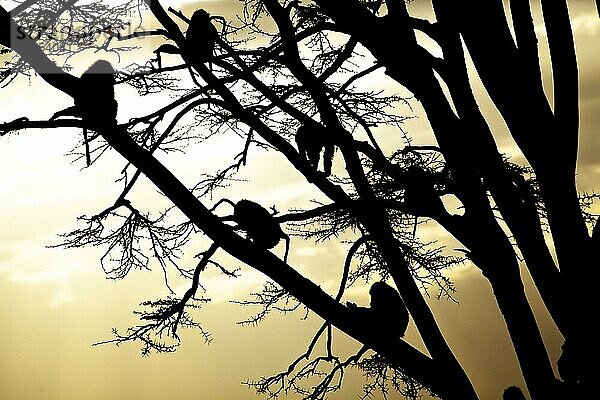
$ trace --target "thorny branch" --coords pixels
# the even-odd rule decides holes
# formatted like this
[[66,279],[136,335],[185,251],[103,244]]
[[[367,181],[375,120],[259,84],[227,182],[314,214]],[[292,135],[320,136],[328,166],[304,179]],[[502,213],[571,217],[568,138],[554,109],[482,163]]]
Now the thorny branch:
[[170,297],[161,300],[144,302],[140,305],[157,309],[153,312],[145,311],[135,313],[139,315],[141,320],[150,320],[154,322],[128,328],[125,334],[120,334],[116,329],[112,329],[115,338],[95,343],[95,345],[106,344],[114,344],[119,345],[126,342],[134,342],[138,341],[142,343],[142,355],[147,356],[153,351],[158,353],[175,351],[180,342],[177,330],[180,325],[186,328],[196,328],[207,343],[211,341],[210,334],[204,330],[200,324],[194,321],[190,313],[185,309],[198,309],[202,303],[209,301],[208,299],[198,299],[194,297],[196,292],[200,285],[200,275],[218,248],[217,244],[212,244],[210,248],[204,253],[202,258],[196,267],[192,279],[192,284],[181,299],[177,299]]

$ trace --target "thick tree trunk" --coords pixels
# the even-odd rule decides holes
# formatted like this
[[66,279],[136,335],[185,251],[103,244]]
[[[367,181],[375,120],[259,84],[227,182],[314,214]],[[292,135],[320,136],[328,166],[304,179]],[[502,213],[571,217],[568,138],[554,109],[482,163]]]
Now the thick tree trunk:
[[[482,80],[495,104],[507,123],[512,135],[535,171],[540,184],[562,273],[580,275],[580,266],[573,266],[574,261],[585,252],[588,235],[577,201],[577,194],[574,183],[578,133],[578,79],[577,64],[567,8],[564,0],[542,1],[552,60],[554,83],[554,111],[550,109],[539,80],[531,79],[529,64],[517,52],[508,29],[502,6],[499,1],[479,2],[475,5],[470,2],[461,3],[460,14],[475,7],[481,18],[460,20],[461,32]],[[501,65],[497,63],[498,58],[505,60]]]
[[[561,299],[562,285],[559,273],[546,243],[539,218],[536,204],[524,187],[519,187],[515,177],[510,175],[499,153],[491,131],[479,108],[470,85],[462,45],[456,23],[459,19],[454,6],[445,1],[434,0],[434,6],[440,27],[440,44],[444,52],[446,65],[444,79],[447,84],[465,130],[471,133],[470,139],[476,149],[476,166],[480,168],[487,185],[519,247],[543,300],[560,330],[567,330],[566,313]],[[536,69],[530,68],[532,78],[537,77],[541,87],[536,43],[528,43],[534,33],[532,20],[525,15],[522,29],[517,31],[519,37],[526,36],[521,42],[526,49],[534,52],[528,59],[529,63],[535,65]],[[517,0],[518,8],[524,6],[528,10],[528,4]]]
[[451,217],[441,222],[448,230],[470,250],[470,257],[490,283],[496,300],[503,316],[525,379],[533,399],[548,399],[556,387],[556,383],[544,344],[532,310],[525,294],[519,271],[519,266],[511,245],[491,214],[480,209],[477,213],[468,212],[462,217]]
[[[593,342],[585,325],[587,310],[596,308],[598,301],[588,290],[581,290],[581,276],[588,276],[594,265],[591,242],[579,205],[575,182],[575,170],[577,155],[578,123],[578,78],[577,63],[566,0],[551,1],[542,1],[542,7],[551,55],[554,82],[554,110],[551,109],[540,86],[539,79],[531,79],[532,61],[518,54],[512,43],[500,2],[461,2],[460,13],[475,8],[480,16],[477,20],[463,19],[460,26],[463,36],[484,84],[507,124],[513,136],[536,173],[546,210],[560,268],[561,277],[559,307],[563,316],[556,320],[567,340],[567,345],[582,349],[588,347],[580,344]],[[526,11],[518,6],[512,6],[521,51],[534,47]],[[577,350],[576,354],[579,364],[583,365],[590,352]],[[536,279],[536,272],[531,270],[542,295],[544,275]],[[501,66],[497,63],[498,57],[506,61]],[[551,312],[554,307],[548,302]]]
[[485,259],[477,265],[485,265],[487,269],[483,269],[483,273],[488,279],[492,287],[495,299],[503,316],[521,368],[526,383],[533,400],[544,400],[551,399],[557,388],[557,383],[535,317],[527,299],[519,273],[518,262],[510,252],[510,245],[506,242],[504,246],[499,244],[493,245],[493,239],[491,239],[491,246],[482,246],[480,254],[472,254],[475,259]]
[[[558,388],[558,383],[555,379],[549,359],[532,311],[528,303],[520,277],[507,277],[505,273],[500,276],[488,278],[493,289],[494,295],[505,320],[514,347],[516,352],[523,375],[531,396],[532,400],[546,400],[552,398]],[[503,267],[498,264],[498,268]]]

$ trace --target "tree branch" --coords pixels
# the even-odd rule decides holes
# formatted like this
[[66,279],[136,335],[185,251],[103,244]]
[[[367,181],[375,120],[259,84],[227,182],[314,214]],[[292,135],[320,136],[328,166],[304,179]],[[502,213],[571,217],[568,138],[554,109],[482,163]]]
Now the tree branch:
[[530,3],[525,1],[511,0],[510,5],[519,56],[523,61],[524,70],[530,75],[532,80],[540,85],[542,84],[541,73],[538,52],[538,40],[535,31],[534,22],[532,17]]
[[77,97],[79,90],[78,79],[64,72],[51,60],[46,55],[28,35],[23,35],[23,29],[16,24],[9,13],[0,5],[0,45],[10,48],[18,53],[23,60],[35,68],[36,72],[49,84],[73,97]]
[[177,313],[177,317],[174,323],[172,331],[173,335],[177,338],[176,334],[178,323],[184,311],[186,303],[194,296],[198,288],[199,284],[200,273],[204,270],[210,261],[210,259],[215,253],[219,246],[213,243],[209,249],[204,253],[202,258],[196,267],[192,279],[192,285],[186,292],[180,301],[159,314],[153,314],[142,317],[142,319],[157,320],[166,320]]
[[[363,343],[367,343],[391,362],[397,365],[438,393],[443,394],[447,392],[449,383],[439,378],[441,373],[434,362],[400,339],[393,340],[383,339],[362,324],[358,322],[351,311],[336,302],[312,282],[303,277],[268,251],[257,247],[254,243],[235,234],[229,226],[223,223],[204,206],[174,175],[152,156],[150,152],[141,148],[123,130],[111,131],[101,130],[100,133],[111,146],[139,169],[196,225],[228,253],[260,271],[289,290],[289,292],[322,317]],[[43,78],[57,88],[73,96],[77,93],[78,79],[67,74],[54,65],[32,41],[23,41],[17,47],[17,51],[25,53],[27,60],[34,69],[41,70],[52,65],[53,75],[44,74]],[[16,32],[16,27],[6,12],[2,13],[0,37],[2,44],[10,45],[8,25]],[[167,19],[166,24],[176,25],[166,14],[158,2],[149,1],[152,10],[162,22]],[[178,27],[168,26],[170,32]],[[31,54],[38,55],[32,58]]]

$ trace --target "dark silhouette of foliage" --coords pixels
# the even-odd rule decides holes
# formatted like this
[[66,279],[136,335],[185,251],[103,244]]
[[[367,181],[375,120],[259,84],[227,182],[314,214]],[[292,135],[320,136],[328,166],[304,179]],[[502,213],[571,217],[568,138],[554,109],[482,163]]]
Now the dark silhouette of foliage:
[[[64,247],[97,246],[107,249],[101,263],[110,278],[122,279],[133,269],[159,264],[169,288],[169,270],[192,281],[186,294],[141,303],[153,311],[137,311],[144,322],[102,343],[140,342],[143,354],[174,351],[179,343],[178,326],[198,329],[206,341],[211,337],[189,312],[207,301],[196,297],[203,271],[210,265],[232,279],[240,274],[216,261],[218,252],[226,252],[269,278],[262,291],[237,303],[262,307],[260,312],[241,323],[258,323],[271,312],[312,311],[324,321],[304,352],[283,372],[246,383],[270,398],[287,393],[318,400],[341,388],[346,368],[357,368],[365,375],[364,398],[393,391],[413,400],[425,394],[456,400],[478,399],[472,383],[445,339],[420,289],[438,288],[438,297],[452,298],[454,287],[443,271],[468,259],[488,281],[505,322],[531,399],[548,399],[568,392],[590,397],[593,360],[587,350],[594,342],[586,309],[595,310],[597,301],[579,285],[597,263],[598,217],[586,211],[598,196],[577,194],[575,176],[579,133],[578,68],[567,0],[541,0],[552,67],[554,102],[551,106],[542,87],[538,42],[529,2],[511,0],[506,12],[501,1],[431,0],[436,21],[412,17],[404,0],[244,0],[238,20],[228,21],[198,8],[191,17],[156,0],[86,5],[48,0],[24,2],[10,13],[0,6],[0,43],[11,57],[0,74],[4,84],[33,70],[50,85],[74,98],[80,112],[62,115],[76,117],[30,121],[27,116],[0,125],[0,134],[31,128],[81,127],[95,132],[81,141],[89,166],[101,161],[107,151],[116,151],[127,160],[121,179],[124,188],[113,204],[92,217],[82,217],[83,226],[64,236]],[[232,202],[234,216],[222,218],[208,205],[239,177],[258,151],[278,152],[321,197],[310,207],[299,205],[280,213],[267,211],[266,200]],[[171,101],[147,113],[116,124],[114,99],[85,84],[90,74],[70,75],[70,58],[91,49],[117,54],[133,50],[132,39],[164,41],[154,52],[156,58],[116,69],[114,84],[133,86],[142,97],[165,92]],[[289,234],[296,240],[352,242],[344,265],[330,267],[343,275],[337,293],[329,294],[289,265],[269,250]],[[181,152],[228,134],[239,141],[239,153],[212,171],[198,171],[195,185],[187,187],[155,157],[157,152]],[[517,163],[500,154],[490,127],[480,109],[468,76],[466,49],[495,107],[502,117],[527,163]],[[561,380],[556,379],[520,275],[520,261],[527,268],[565,343],[559,368]],[[172,204],[160,212],[144,211],[130,199],[143,173]],[[418,226],[433,220],[462,244],[462,258],[418,237]],[[417,101],[424,110],[436,142],[417,145],[403,127]],[[388,293],[382,306],[373,298],[370,308],[344,305],[345,289],[365,282]],[[360,343],[360,351],[348,357],[336,354],[332,345],[338,329]],[[129,26],[124,18],[147,7],[157,22],[155,30]],[[421,352],[402,339],[409,319],[413,322],[428,352]],[[181,264],[182,256],[209,242],[193,270]],[[100,35],[61,38],[49,32],[63,32],[71,25]],[[432,55],[417,39],[416,30],[441,47],[443,56]],[[442,197],[451,195],[461,203],[461,213],[449,212]],[[19,36],[24,26],[45,26],[39,37]],[[376,75],[396,90],[377,90],[368,80]],[[556,250],[556,262],[544,234],[549,231]],[[128,101],[117,98],[120,110],[128,107]],[[384,135],[394,135],[392,150]],[[510,13],[514,38],[506,17]],[[93,101],[102,107],[89,109]],[[322,354],[316,348],[324,340]]]

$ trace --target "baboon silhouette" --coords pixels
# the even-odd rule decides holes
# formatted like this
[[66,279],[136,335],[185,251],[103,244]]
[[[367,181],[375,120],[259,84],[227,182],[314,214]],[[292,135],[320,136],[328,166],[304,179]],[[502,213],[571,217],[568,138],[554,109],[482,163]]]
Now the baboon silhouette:
[[62,116],[72,116],[81,118],[90,128],[95,129],[116,125],[116,120],[118,105],[115,99],[115,71],[110,62],[103,60],[98,60],[87,69],[81,76],[81,86],[78,93],[74,99],[74,106],[65,109],[58,112],[53,115],[52,119],[56,119]]
[[329,141],[326,134],[320,129],[302,124],[295,134],[295,139],[300,155],[306,159],[313,168],[318,169],[318,165],[321,158],[321,153],[323,150],[323,166],[325,175],[327,176],[331,175],[333,156],[334,158],[335,148],[334,144]]
[[509,386],[504,390],[503,395],[503,400],[526,400],[526,399],[520,388],[515,386]]
[[271,213],[259,204],[249,200],[243,199],[235,203],[227,199],[221,199],[212,209],[216,209],[221,203],[226,202],[233,206],[233,215],[223,219],[230,219],[237,223],[240,229],[244,230],[249,238],[258,246],[266,249],[270,249],[276,246],[282,238],[286,241],[286,248],[283,262],[287,262],[290,240],[289,236],[282,230],[279,224]]
[[365,319],[370,326],[378,327],[377,332],[383,334],[395,337],[401,337],[405,334],[409,321],[409,313],[399,293],[392,287],[384,282],[375,282],[371,287],[369,293],[371,298],[370,303],[370,307],[359,307],[352,303],[347,303],[348,307],[356,311],[361,317]]
[[106,129],[106,133],[110,133],[110,129],[116,127],[117,123],[116,119],[118,108],[118,104],[115,98],[115,94],[114,87],[116,82],[115,77],[116,72],[110,62],[101,59],[92,64],[82,75],[80,79],[81,84],[77,93],[74,97],[74,105],[58,112],[53,115],[51,121],[64,116],[70,116],[81,118],[84,123],[83,131],[86,160],[88,167],[91,163],[88,135],[87,132],[88,128],[97,131]]
[[188,29],[186,35],[188,50],[193,64],[199,63],[200,64],[207,62],[212,58],[215,44],[218,35],[218,31],[212,23],[210,14],[205,9],[198,9],[193,14],[190,20]]

